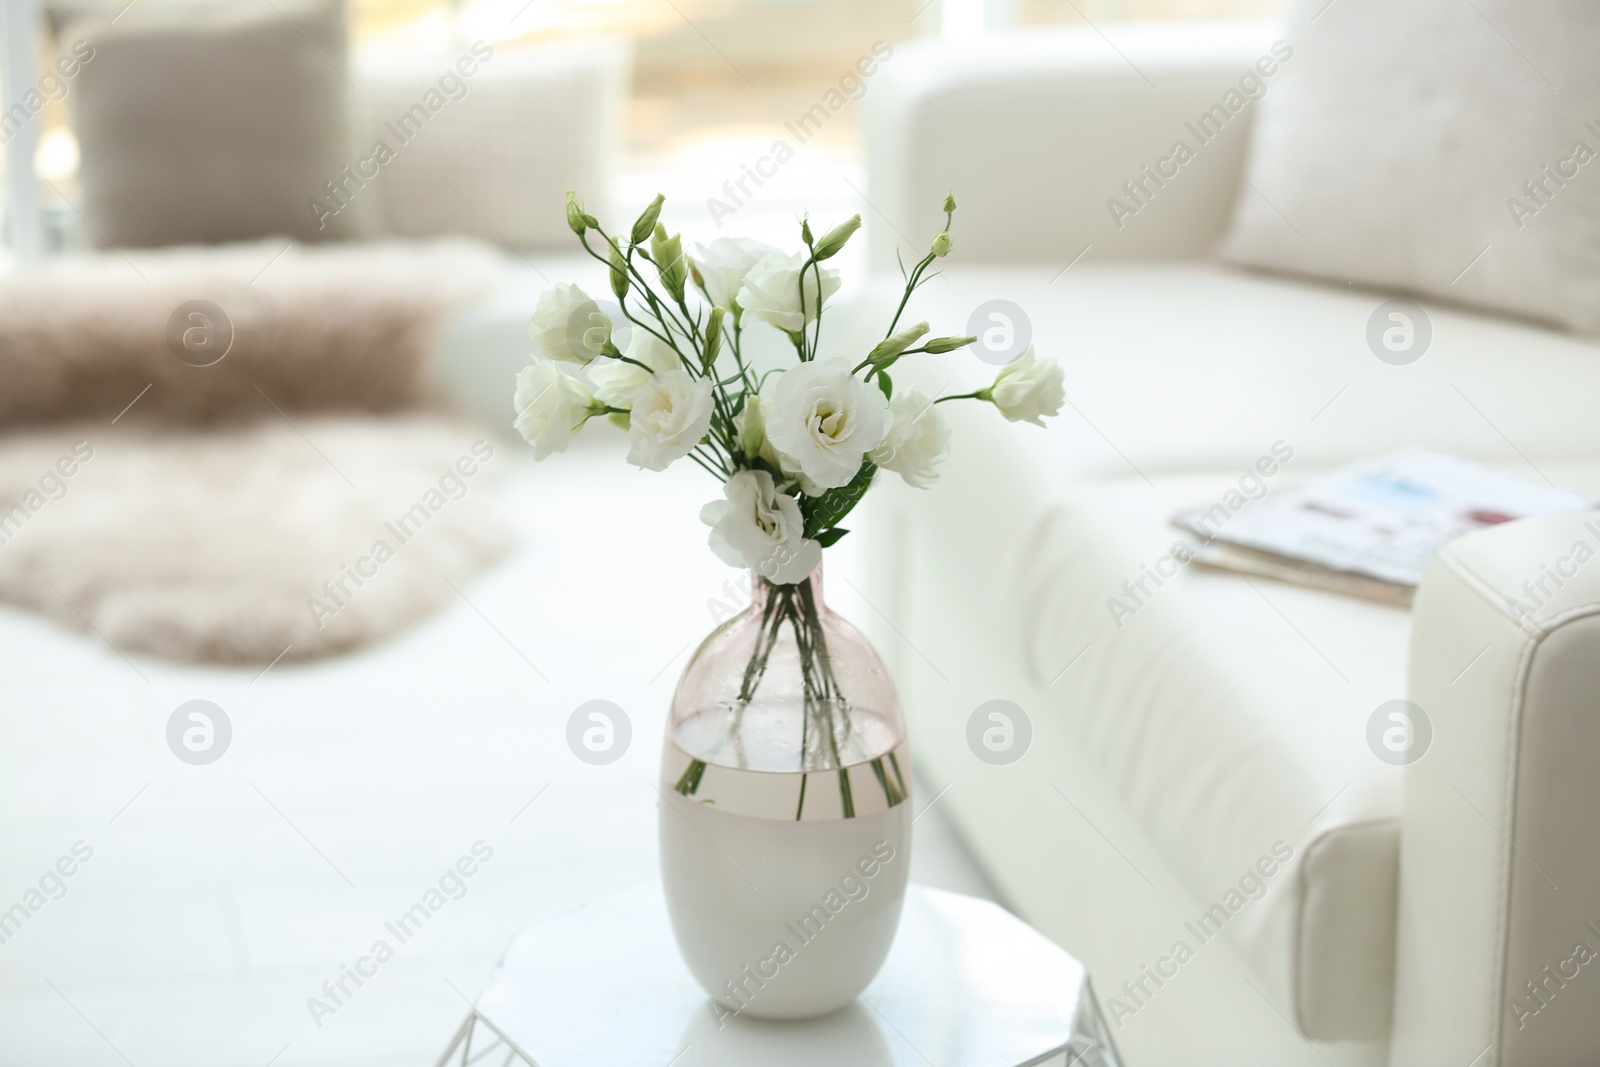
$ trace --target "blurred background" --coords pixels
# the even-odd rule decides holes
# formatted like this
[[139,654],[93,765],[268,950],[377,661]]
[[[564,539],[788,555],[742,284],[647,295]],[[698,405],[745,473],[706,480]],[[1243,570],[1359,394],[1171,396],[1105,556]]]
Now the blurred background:
[[[783,123],[805,111],[874,41],[893,43],[940,35],[969,41],[987,31],[1135,20],[1271,17],[1280,14],[1283,0],[728,0],[710,3],[699,0],[485,0],[439,3],[426,0],[351,0],[347,8],[349,59],[354,67],[423,64],[454,44],[482,40],[507,53],[537,53],[542,49],[624,42],[631,59],[622,65],[623,95],[607,183],[627,202],[688,178],[695,188],[704,173],[735,176],[783,134]],[[48,99],[36,123],[33,167],[44,183],[38,207],[45,248],[77,247],[94,241],[84,220],[71,205],[79,201],[82,154],[67,98]],[[806,182],[785,182],[778,199],[805,187],[812,211],[850,208],[863,184],[859,114],[847,106],[813,137],[791,171],[807,172]],[[115,16],[127,6],[133,19],[152,5],[146,0],[82,0],[52,8],[56,27],[64,25],[63,14]],[[15,27],[28,22],[36,0],[17,0],[7,6],[14,29],[8,48],[11,59],[26,54]],[[47,30],[31,42],[41,58],[54,47]],[[767,199],[762,214],[793,215],[795,202],[777,208]],[[235,0],[186,0],[198,7],[227,5]]]

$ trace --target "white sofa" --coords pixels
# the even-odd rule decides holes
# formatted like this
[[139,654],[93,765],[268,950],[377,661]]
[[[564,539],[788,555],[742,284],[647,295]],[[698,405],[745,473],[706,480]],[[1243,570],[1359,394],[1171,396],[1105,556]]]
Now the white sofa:
[[[957,196],[956,254],[911,310],[954,333],[981,302],[1003,296],[1026,310],[1038,351],[1064,362],[1068,407],[1047,432],[951,404],[956,449],[943,485],[925,494],[894,483],[871,512],[878,641],[897,669],[921,768],[1012,905],[1089,963],[1131,1063],[1504,1065],[1600,1063],[1600,981],[1578,957],[1600,948],[1596,685],[1600,680],[1600,567],[1579,564],[1574,545],[1600,548],[1594,513],[1516,523],[1457,542],[1434,564],[1411,611],[1160,562],[1176,539],[1171,513],[1240,485],[1280,487],[1325,467],[1418,443],[1600,494],[1600,347],[1594,340],[1427,302],[1432,347],[1407,367],[1381,362],[1366,345],[1367,318],[1392,295],[1227,270],[1204,260],[1231,213],[1247,145],[1248,108],[1119,230],[1105,204],[1282,35],[1270,24],[1108,26],[1001,36],[956,50],[942,43],[899,48],[866,102],[878,290],[895,290],[894,245],[909,253],[936,231],[944,192]],[[1407,769],[1384,764],[1367,747],[1366,724],[1378,705],[1402,697],[1421,705],[1432,723],[1432,748]],[[1031,719],[1032,746],[1018,763],[991,767],[968,748],[968,719],[983,701],[1013,700]],[[895,381],[965,392],[994,372],[965,352],[899,364]],[[1519,623],[1510,601],[1544,579],[1543,607]],[[1108,610],[1113,596],[1138,607],[1131,617]]]

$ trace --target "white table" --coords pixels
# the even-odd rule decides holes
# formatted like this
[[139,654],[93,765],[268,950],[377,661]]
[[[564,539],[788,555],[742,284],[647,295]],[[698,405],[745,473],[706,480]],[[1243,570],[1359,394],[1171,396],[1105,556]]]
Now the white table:
[[782,1023],[734,1017],[715,1010],[677,955],[659,885],[647,884],[529,928],[515,939],[438,1065],[524,1065],[531,1067],[944,1067],[1024,1067],[1064,1063],[1077,1067],[1122,1067],[1109,1027],[1081,963],[992,902],[917,886],[910,887],[896,941],[884,968],[857,1003],[821,1019]]

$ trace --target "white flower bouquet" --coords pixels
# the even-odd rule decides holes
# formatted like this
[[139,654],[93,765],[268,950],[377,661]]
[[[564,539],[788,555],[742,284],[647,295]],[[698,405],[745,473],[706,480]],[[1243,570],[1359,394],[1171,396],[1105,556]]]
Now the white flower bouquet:
[[[936,405],[960,398],[991,402],[1006,419],[1037,423],[1058,413],[1063,400],[1062,371],[1055,362],[1036,360],[1031,347],[1002,369],[991,385],[975,392],[931,398],[915,387],[895,395],[889,371],[898,360],[921,352],[950,352],[977,341],[963,336],[928,337],[928,322],[898,328],[912,292],[931,278],[930,266],[949,253],[954,198],[945,201],[946,227],[906,276],[904,292],[881,342],[858,358],[822,351],[822,311],[840,285],[838,272],[826,266],[860,226],[859,214],[814,241],[808,222],[800,224],[804,250],[792,254],[747,238],[719,238],[690,258],[657,220],[664,200],[660,195],[643,211],[626,239],[609,235],[569,192],[566,219],[586,251],[609,268],[613,314],[575,285],[559,283],[540,297],[529,333],[537,351],[517,378],[515,426],[541,459],[562,450],[591,417],[603,416],[629,433],[628,462],[657,471],[686,456],[723,482],[724,498],[703,509],[713,551],[729,564],[751,568],[776,585],[798,583],[819,563],[821,550],[848,532],[837,525],[864,495],[879,468],[894,471],[913,487],[926,488],[939,479],[951,434]],[[752,320],[784,332],[794,347],[796,365],[757,373],[743,356],[742,334]],[[569,370],[584,367],[588,381]]]
[[[802,659],[806,712],[803,770],[839,766],[840,738],[849,732],[849,700],[837,690],[809,576],[820,563],[822,551],[848,532],[839,525],[885,468],[919,489],[937,482],[948,453],[950,432],[938,404],[969,399],[992,404],[1006,419],[1042,424],[1063,404],[1062,369],[1027,350],[1001,369],[991,384],[972,392],[933,397],[914,387],[896,391],[889,372],[902,359],[960,349],[978,340],[968,336],[929,336],[929,323],[901,326],[908,301],[938,260],[950,253],[954,199],[944,201],[945,227],[904,277],[904,289],[881,341],[866,352],[845,353],[822,345],[822,313],[840,286],[838,271],[827,266],[861,225],[857,215],[815,239],[807,221],[800,225],[801,250],[789,252],[743,238],[719,238],[690,258],[658,221],[664,198],[658,195],[624,236],[609,234],[569,192],[565,217],[587,253],[608,268],[612,301],[603,305],[573,284],[558,284],[541,296],[529,331],[537,352],[517,378],[515,426],[542,459],[562,450],[590,418],[602,417],[629,433],[628,462],[657,471],[686,456],[722,483],[722,496],[702,508],[712,550],[728,564],[752,569],[770,589],[737,700],[752,700],[780,631],[791,629]],[[743,339],[746,329],[778,329],[793,346],[793,365],[758,369],[746,358]]]

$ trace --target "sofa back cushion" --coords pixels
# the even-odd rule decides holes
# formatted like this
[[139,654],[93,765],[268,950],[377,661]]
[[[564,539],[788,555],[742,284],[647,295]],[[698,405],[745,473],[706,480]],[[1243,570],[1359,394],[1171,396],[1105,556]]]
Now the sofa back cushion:
[[1535,5],[1506,0],[1295,0],[1289,39],[1295,51],[1272,94],[1260,102],[1248,166],[1221,256],[1232,263],[1445,299],[1590,332],[1600,332],[1600,5],[1588,0],[1545,0]]

